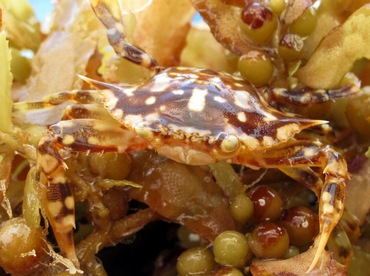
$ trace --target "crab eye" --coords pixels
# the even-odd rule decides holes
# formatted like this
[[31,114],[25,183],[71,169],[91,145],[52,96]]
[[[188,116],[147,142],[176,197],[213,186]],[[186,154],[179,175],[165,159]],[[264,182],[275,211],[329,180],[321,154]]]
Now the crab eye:
[[222,140],[220,147],[223,152],[228,153],[236,151],[239,147],[240,143],[238,137],[234,136],[236,135],[225,134],[220,137]]

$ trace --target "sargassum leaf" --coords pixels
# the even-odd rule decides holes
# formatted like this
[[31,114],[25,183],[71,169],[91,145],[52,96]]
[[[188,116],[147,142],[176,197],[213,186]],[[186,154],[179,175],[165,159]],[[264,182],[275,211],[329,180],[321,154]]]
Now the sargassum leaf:
[[6,36],[4,30],[0,34],[0,95],[0,131],[10,133],[12,129],[12,122],[11,118],[12,106],[11,91],[12,81],[13,77],[10,68],[11,55]]
[[343,78],[351,69],[355,61],[362,58],[370,59],[370,38],[369,34],[370,24],[370,4],[366,4],[355,12],[341,25],[331,31],[321,42],[318,47],[310,58],[305,66],[298,70],[297,75],[298,79],[304,84],[313,88],[329,89],[338,86]]

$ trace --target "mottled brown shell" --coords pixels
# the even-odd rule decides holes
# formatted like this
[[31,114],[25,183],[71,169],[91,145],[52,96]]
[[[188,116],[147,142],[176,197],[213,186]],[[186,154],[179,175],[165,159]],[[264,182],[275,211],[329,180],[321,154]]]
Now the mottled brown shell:
[[247,151],[264,149],[288,140],[303,129],[314,125],[323,123],[323,121],[309,120],[286,115],[268,106],[260,96],[255,88],[240,78],[227,74],[204,69],[169,68],[158,74],[137,87],[126,89],[102,83],[99,83],[109,89],[101,92],[106,106],[109,111],[118,121],[144,138],[152,140],[151,144],[156,148],[159,147],[192,144],[193,149],[202,152],[210,151],[214,149],[225,154],[237,151]]

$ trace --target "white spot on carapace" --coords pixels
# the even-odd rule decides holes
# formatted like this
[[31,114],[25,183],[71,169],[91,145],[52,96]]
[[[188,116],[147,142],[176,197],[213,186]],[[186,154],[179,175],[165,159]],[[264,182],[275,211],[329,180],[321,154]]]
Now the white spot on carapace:
[[247,137],[243,139],[243,144],[250,150],[254,150],[260,147],[260,143],[259,143],[258,139],[255,138],[250,136],[247,136]]
[[264,135],[263,140],[262,142],[265,147],[270,147],[274,145],[275,143],[275,142],[273,138],[269,136],[265,136]]
[[147,122],[155,122],[155,121],[159,122],[160,117],[159,113],[155,112],[151,112],[153,113],[149,113],[144,116],[144,121]]
[[239,112],[238,114],[237,112],[237,117],[239,121],[245,123],[247,121],[246,114],[243,112]]
[[161,105],[159,109],[161,112],[165,111],[167,107],[165,105]]
[[177,69],[175,70],[180,71],[187,71],[190,69],[187,67],[182,67],[180,66],[175,68]]
[[156,101],[156,97],[155,96],[151,96],[149,97],[145,100],[145,104],[147,105],[151,105],[155,103]]
[[230,76],[236,81],[244,81],[244,79],[240,77],[233,75],[228,75]]
[[116,119],[120,121],[122,118],[123,114],[123,110],[121,109],[116,109],[112,111],[112,116]]
[[142,122],[144,119],[142,115],[139,115],[129,114],[124,117],[124,121],[125,125],[133,125],[139,122]]
[[223,98],[219,96],[215,96],[214,99],[216,102],[222,103],[226,103],[226,100]]
[[189,110],[196,112],[200,112],[203,111],[206,104],[205,98],[208,93],[208,90],[206,89],[201,89],[195,88],[192,90],[192,94],[187,105]]
[[171,92],[176,95],[183,95],[184,94],[184,90],[178,89],[174,90]]
[[108,90],[101,90],[100,92],[101,94],[104,98],[105,105],[109,110],[114,109],[118,101],[118,99],[114,94],[112,91]]
[[268,123],[274,121],[278,120],[276,119],[278,118],[273,115],[267,112],[265,112],[263,113],[264,117],[263,120]]
[[212,83],[222,83],[222,81],[219,77],[215,76],[211,78],[208,80]]
[[135,87],[131,87],[129,88],[125,88],[121,90],[125,95],[130,97],[134,95],[134,93],[132,92],[136,91],[137,88]]
[[186,77],[189,79],[198,79],[199,77],[199,75],[188,73],[187,72]]
[[250,94],[245,92],[246,91],[235,91],[234,96],[235,104],[240,107],[246,110],[250,110],[255,108],[254,107],[250,105],[250,98],[251,98]]
[[170,78],[166,75],[165,74],[161,74],[161,75],[155,78],[153,82],[151,87],[150,88],[150,92],[162,92],[166,90],[168,90],[169,86],[171,82],[171,78]]
[[279,141],[286,141],[294,136],[294,134],[299,132],[299,126],[296,124],[287,124],[289,125],[282,126],[278,128],[276,132],[276,136]]

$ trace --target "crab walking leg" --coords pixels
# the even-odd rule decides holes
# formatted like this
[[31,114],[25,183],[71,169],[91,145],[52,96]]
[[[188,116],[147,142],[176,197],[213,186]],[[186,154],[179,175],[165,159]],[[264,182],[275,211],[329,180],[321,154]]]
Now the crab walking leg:
[[21,102],[13,104],[13,119],[25,123],[43,125],[49,125],[57,122],[61,120],[67,120],[73,118],[93,118],[114,121],[112,117],[103,106],[102,102],[102,98],[98,92],[94,90],[75,90],[71,91],[62,92],[50,95],[37,102]]
[[75,204],[71,189],[64,173],[66,166],[62,158],[58,152],[58,146],[51,135],[45,137],[40,140],[37,151],[37,169],[39,173],[39,186],[41,194],[41,199],[45,214],[52,227],[56,239],[59,245],[61,252],[65,253],[66,257],[72,261],[79,268],[79,262],[75,252],[75,247],[73,239],[73,228],[75,228]]
[[102,99],[98,91],[92,90],[71,90],[73,91],[68,91],[56,93],[51,95],[44,98],[40,101],[32,102],[22,102],[14,103],[13,108],[13,112],[25,112],[35,110],[39,110],[47,108],[52,108],[61,105],[70,101],[77,103],[84,104],[102,104]]
[[160,70],[156,60],[144,51],[125,41],[125,33],[123,21],[121,15],[121,10],[118,1],[114,0],[92,0],[91,5],[96,15],[106,28],[107,30],[107,37],[110,44],[118,55],[136,64],[142,65],[144,67],[151,70]]
[[323,186],[323,182],[322,180],[317,173],[313,171],[310,167],[282,167],[278,169],[286,174],[286,175],[299,182],[300,182],[313,191],[318,198],[320,197],[321,191]]
[[62,119],[62,120],[83,119],[95,119],[105,121],[118,126],[120,125],[104,107],[102,106],[97,105],[93,104],[73,104],[68,106],[63,110]]
[[328,90],[322,89],[316,90],[308,88],[298,89],[274,88],[265,90],[264,95],[268,102],[272,101],[298,106],[308,106],[312,104],[317,104],[326,102],[340,98],[348,97],[357,93],[360,91],[359,87],[356,85],[347,85],[336,89]]
[[[306,167],[321,167],[324,175],[324,182],[321,187],[310,187],[317,193],[320,189],[319,196],[319,206],[320,234],[315,238],[314,246],[317,250],[308,271],[311,271],[317,264],[333,229],[337,224],[342,215],[344,209],[345,191],[345,182],[348,178],[347,165],[343,157],[328,146],[325,146],[318,142],[293,140],[287,143],[268,149],[264,152],[250,153],[239,156],[233,159],[232,162],[254,167],[269,168],[277,168],[287,172],[297,180],[309,186],[312,185],[312,180],[308,181],[302,177],[313,172]],[[293,173],[294,169],[297,169],[298,173]],[[316,181],[320,185],[321,181]]]
[[47,136],[40,140],[37,151],[37,167],[39,172],[39,179],[42,198],[45,213],[52,227],[61,251],[78,266],[78,260],[75,252],[75,248],[73,238],[73,229],[75,226],[74,205],[75,205],[69,182],[65,175],[65,171],[67,167],[59,150],[63,149],[68,150],[90,152],[102,152],[106,151],[125,152],[149,147],[147,143],[131,132],[108,122],[92,119],[76,119],[69,121],[62,121],[52,126],[50,132]]

